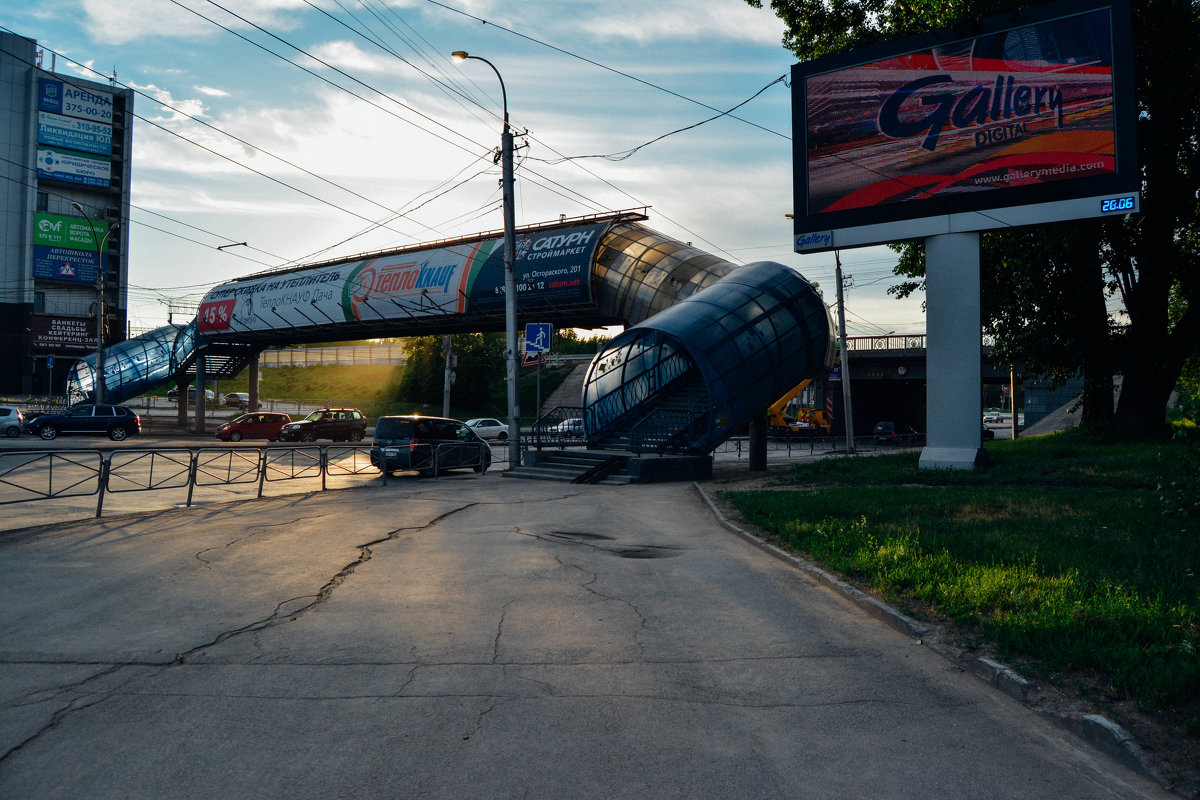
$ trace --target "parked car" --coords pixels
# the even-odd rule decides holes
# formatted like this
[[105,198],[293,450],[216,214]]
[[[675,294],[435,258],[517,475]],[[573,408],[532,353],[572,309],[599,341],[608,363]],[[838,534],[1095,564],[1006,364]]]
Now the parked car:
[[500,441],[506,441],[508,437],[508,426],[496,419],[492,418],[477,418],[475,419],[467,420],[465,424],[471,428],[479,437],[485,440],[494,439]]
[[554,437],[561,438],[583,438],[585,434],[583,422],[582,418],[571,418],[552,426],[549,430],[549,434]]
[[276,441],[279,437],[281,428],[292,420],[288,414],[272,412],[256,412],[242,415],[221,425],[215,432],[216,438],[226,441],[238,442],[244,439],[266,439],[270,441]]
[[246,410],[249,406],[249,393],[236,392],[232,392],[224,395],[223,401],[226,406]]
[[[167,397],[170,402],[178,402],[179,394],[178,387],[171,387],[167,393]],[[187,395],[189,405],[195,405],[196,395],[195,386],[188,386]],[[214,402],[217,396],[213,390],[205,389],[204,395],[207,402]]]
[[414,416],[381,416],[376,423],[370,456],[372,464],[389,473],[414,469],[422,475],[432,475],[436,466],[437,471],[469,467],[480,474],[490,467],[491,449],[466,423],[449,418]]
[[983,440],[995,440],[995,432],[991,429],[985,426],[982,426],[982,431],[981,435]]
[[121,406],[87,404],[73,406],[63,413],[41,415],[26,423],[26,431],[47,440],[53,440],[60,434],[85,434],[96,435],[105,434],[115,441],[121,441],[132,435],[140,434],[140,417],[131,408]]
[[21,411],[15,407],[7,406],[0,406],[0,427],[2,427],[5,435],[11,438],[19,437],[24,429],[24,417]]
[[365,437],[366,419],[360,410],[353,408],[321,408],[311,413],[303,419],[284,424],[278,434],[279,441],[292,441],[309,442],[321,439],[329,439],[335,441],[360,441]]
[[910,426],[904,426],[892,421],[882,421],[877,423],[874,429],[874,439],[876,444],[901,445],[916,445],[922,443],[923,435]]

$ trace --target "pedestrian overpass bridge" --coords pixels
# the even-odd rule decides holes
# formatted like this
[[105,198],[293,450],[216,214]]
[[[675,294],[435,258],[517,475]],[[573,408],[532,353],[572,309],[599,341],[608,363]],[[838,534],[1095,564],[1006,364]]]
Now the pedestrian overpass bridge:
[[[594,447],[622,449],[635,429],[660,431],[655,447],[661,452],[706,453],[803,379],[833,366],[835,338],[828,310],[813,286],[791,267],[772,262],[736,265],[645,227],[645,213],[620,212],[519,228],[515,248],[518,323],[549,322],[568,327],[627,326],[593,361],[585,380],[582,402],[588,440]],[[105,349],[101,376],[106,401],[119,403],[163,383],[188,381],[188,376],[225,377],[238,373],[267,347],[308,343],[505,330],[503,235],[494,232],[245,276],[215,287],[203,299],[196,319],[185,325],[169,325]],[[68,393],[84,401],[94,398],[96,355],[78,361],[68,377]]]

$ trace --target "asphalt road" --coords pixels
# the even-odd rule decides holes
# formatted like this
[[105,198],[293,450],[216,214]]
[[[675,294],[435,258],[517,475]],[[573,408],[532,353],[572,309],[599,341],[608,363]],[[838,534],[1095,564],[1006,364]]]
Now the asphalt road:
[[466,474],[437,481],[414,481],[75,522],[0,535],[0,798],[28,798],[721,798],[1136,798],[1168,796],[916,642],[864,614],[839,596],[722,528],[691,484],[582,488]]

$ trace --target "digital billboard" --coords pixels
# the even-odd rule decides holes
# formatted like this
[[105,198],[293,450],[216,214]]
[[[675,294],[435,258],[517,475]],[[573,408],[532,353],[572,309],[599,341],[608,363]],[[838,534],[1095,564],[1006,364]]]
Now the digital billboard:
[[1130,8],[1125,0],[1098,4],[1094,1],[1055,4],[981,22],[970,38],[943,31],[793,66],[796,250],[815,250],[1138,210],[1140,178],[1136,163]]

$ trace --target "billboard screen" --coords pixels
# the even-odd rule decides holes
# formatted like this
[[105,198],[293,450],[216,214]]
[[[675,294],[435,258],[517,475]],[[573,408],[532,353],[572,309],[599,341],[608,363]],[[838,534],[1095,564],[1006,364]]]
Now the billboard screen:
[[[450,315],[504,311],[503,239],[486,239],[457,245],[413,250],[378,257],[319,266],[225,284],[212,289],[201,302],[198,327],[204,334],[229,330],[266,332],[286,328],[319,327],[329,323],[427,318]],[[518,307],[523,310],[591,304],[590,272],[594,254],[606,225],[599,224],[519,234],[515,240]]]
[[[887,223],[1138,192],[1139,180],[1133,136],[1134,116],[1129,9],[1122,1],[1101,5],[1071,2],[986,21],[970,39],[937,33],[793,66],[797,250],[824,249],[886,234],[885,242],[938,232],[938,225],[898,226]],[[984,228],[1103,214],[1099,201],[1068,210],[994,218],[974,213],[975,223],[959,219],[958,231]],[[1136,211],[1137,197],[1132,206],[1115,203],[1111,211]],[[844,235],[846,230],[882,224],[881,228]]]

